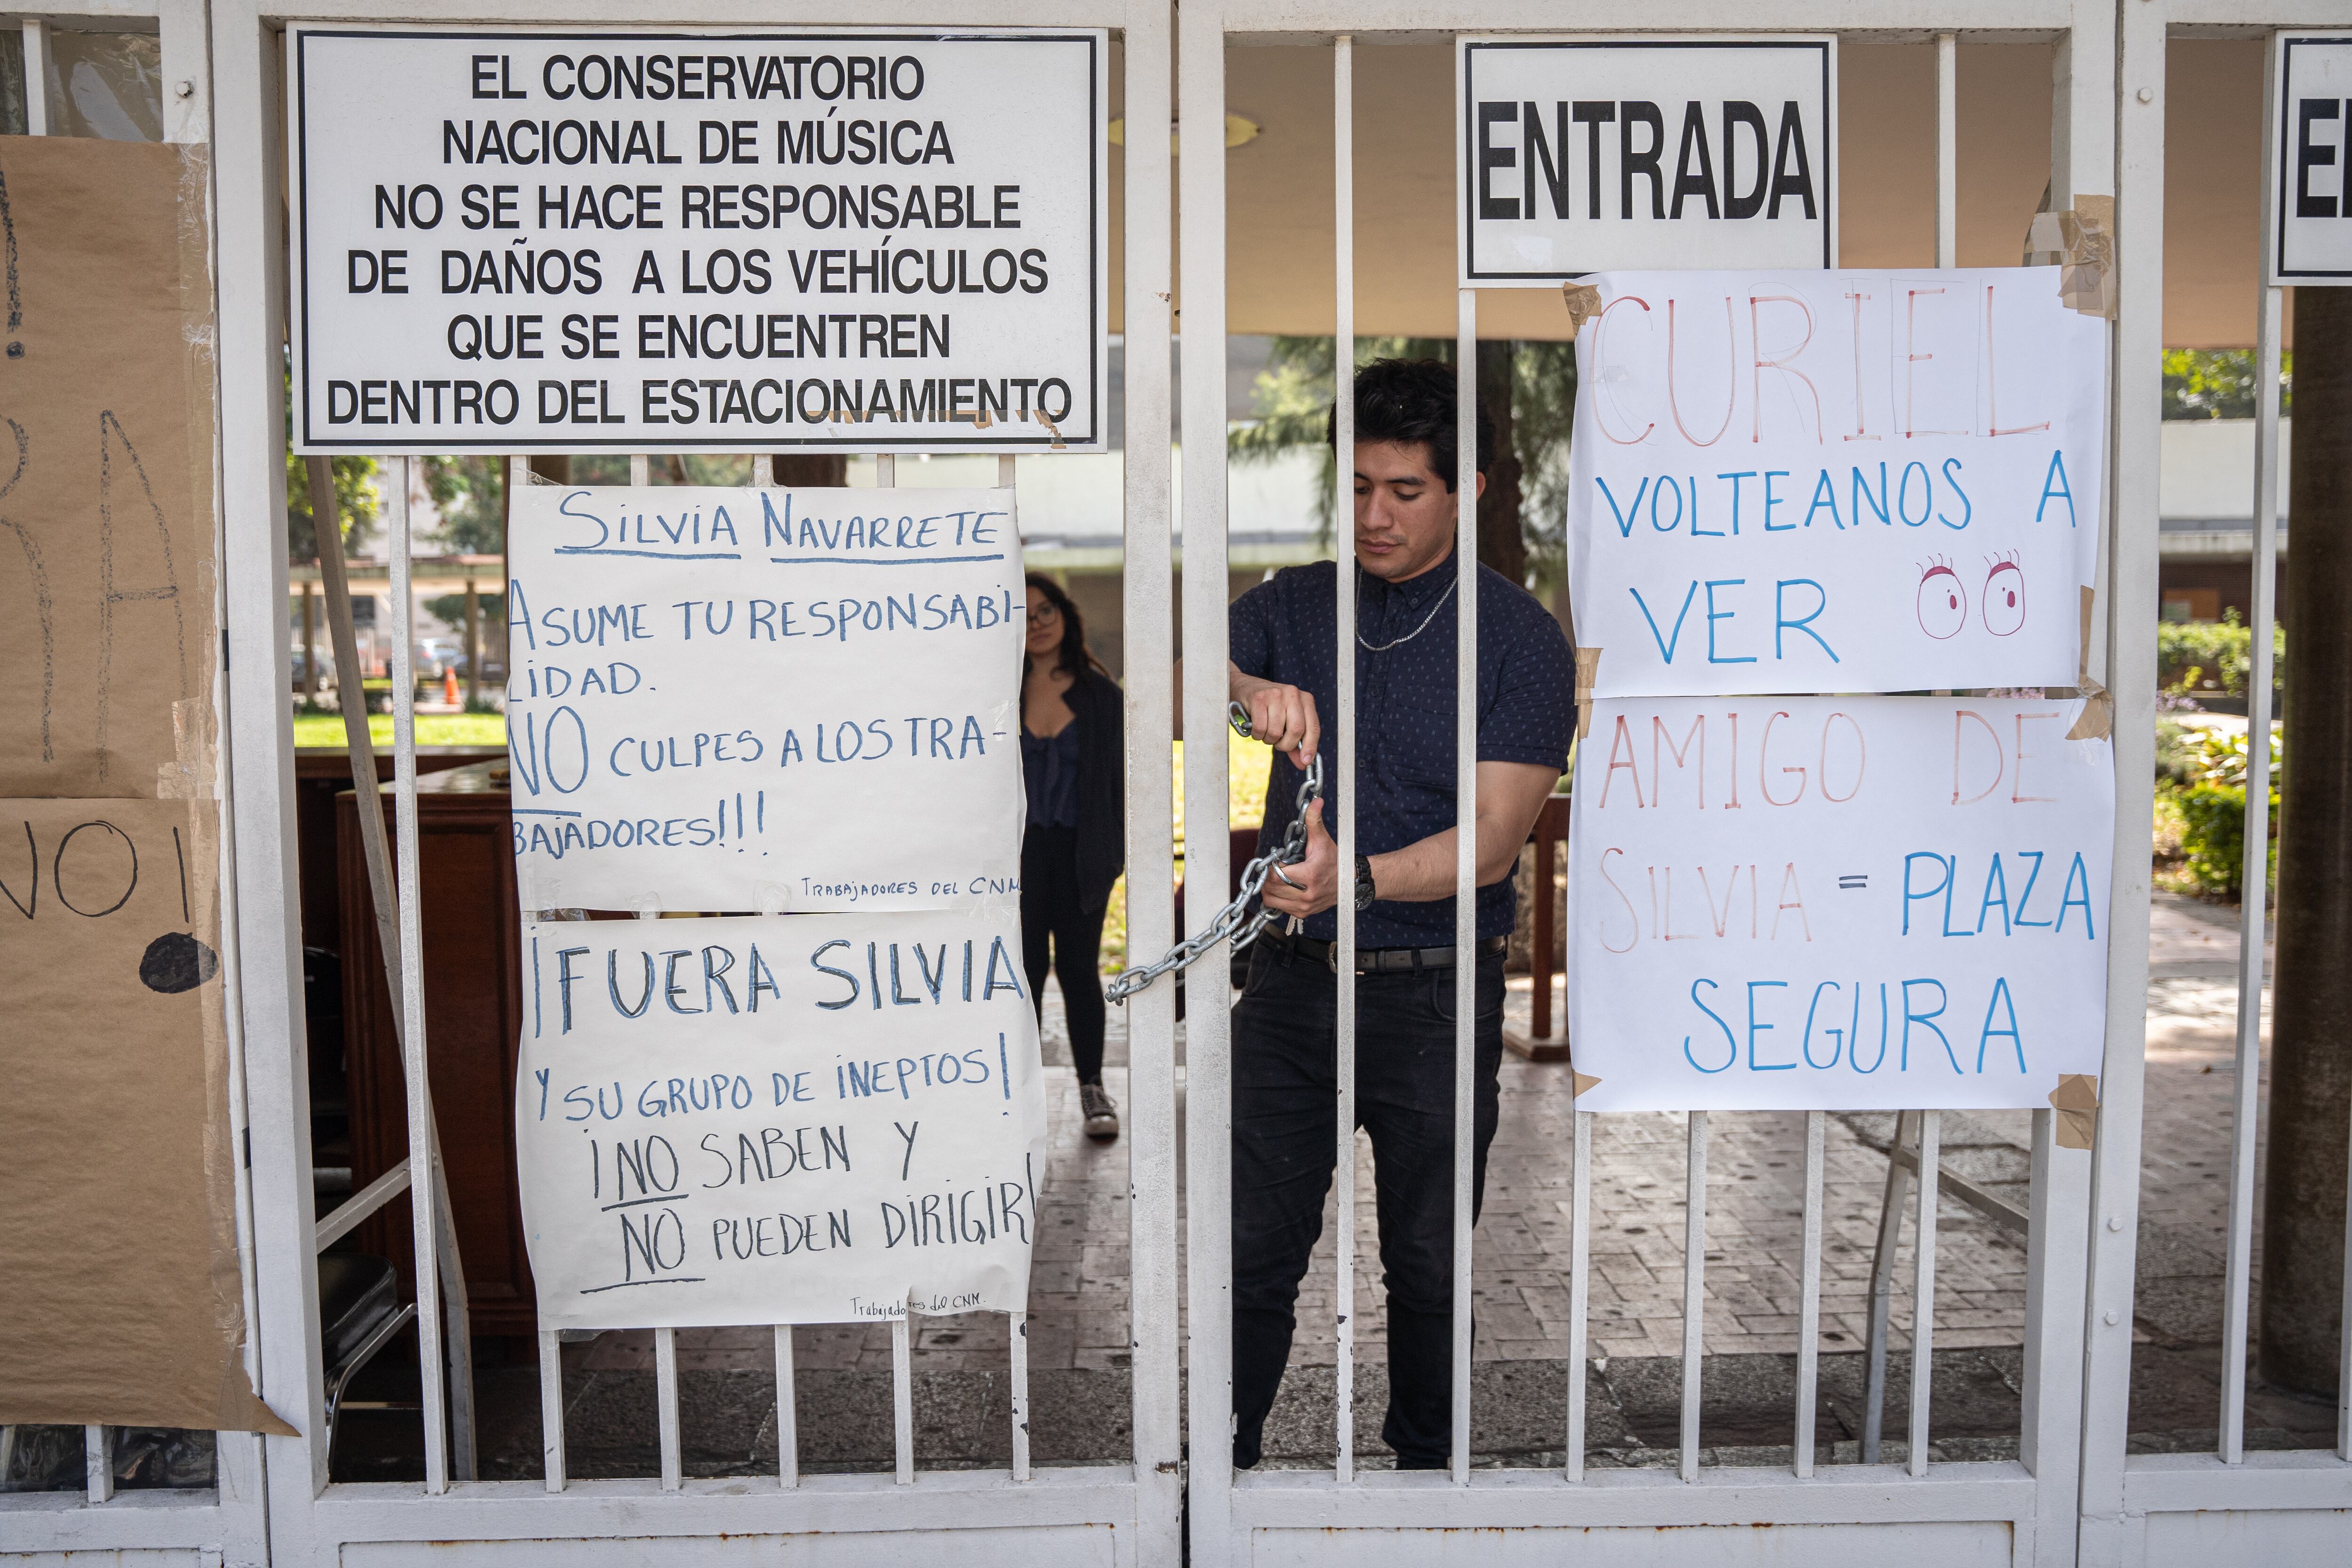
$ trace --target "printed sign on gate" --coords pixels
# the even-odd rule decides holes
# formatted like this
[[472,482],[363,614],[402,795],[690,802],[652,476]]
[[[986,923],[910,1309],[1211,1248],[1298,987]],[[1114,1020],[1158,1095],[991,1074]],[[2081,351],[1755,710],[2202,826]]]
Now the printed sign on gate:
[[1578,752],[1570,858],[1567,988],[1575,1068],[1599,1081],[1577,1098],[1579,1110],[2046,1108],[2061,1076],[2101,1071],[2114,795],[2111,742],[2065,740],[2081,700],[1859,697],[1716,700],[1677,698],[1600,700]]
[[717,1326],[844,1321],[1025,1308],[1044,1146],[1044,1106],[1034,1014],[1023,980],[1015,906],[1001,901],[980,912],[533,923],[523,930],[523,963],[530,988],[516,1100],[522,1213],[543,1328]]
[[2269,282],[2279,287],[2352,283],[2352,37],[2340,29],[2327,34],[2281,34],[2274,37],[2276,100],[2271,107],[2276,225],[2269,242]]
[[1831,268],[1836,256],[1836,38],[1784,35],[1753,38],[1528,37],[1462,38],[1457,44],[1457,168],[1461,288],[1535,288],[1605,269],[1673,267]]
[[289,136],[293,157],[294,442],[297,450],[388,452],[1103,450],[1108,416],[1107,34],[1099,30],[620,32],[301,27],[289,30]]
[[1601,649],[1596,692],[1614,696],[2076,685],[2081,656],[2080,586],[2093,583],[2102,509],[2105,322],[2062,305],[2057,268],[1833,273],[1618,272],[1592,279],[1599,303],[1578,337],[1579,380],[1568,521],[1573,611],[1579,643]]
[[1025,625],[1020,544],[1011,490],[532,487],[515,492],[509,541],[508,712],[517,872],[522,908],[787,911],[941,909],[1017,893],[1024,808],[1018,740],[1018,671]]

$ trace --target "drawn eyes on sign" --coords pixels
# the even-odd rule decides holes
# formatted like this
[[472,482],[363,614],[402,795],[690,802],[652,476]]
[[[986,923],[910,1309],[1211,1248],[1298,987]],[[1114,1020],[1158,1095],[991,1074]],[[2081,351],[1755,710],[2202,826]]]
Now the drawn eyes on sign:
[[1968,613],[1965,591],[1952,565],[1939,558],[1933,558],[1923,571],[1916,592],[1916,608],[1919,623],[1927,635],[1939,640],[1949,639],[1964,626]]
[[2008,637],[2021,629],[2026,614],[2025,594],[2021,568],[2014,552],[1994,558],[1982,593],[1980,614],[1987,631],[1997,637]]

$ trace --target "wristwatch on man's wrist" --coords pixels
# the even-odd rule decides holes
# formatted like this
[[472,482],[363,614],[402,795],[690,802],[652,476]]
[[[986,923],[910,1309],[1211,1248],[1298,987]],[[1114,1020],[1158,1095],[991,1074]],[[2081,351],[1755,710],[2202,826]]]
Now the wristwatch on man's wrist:
[[1356,858],[1356,869],[1354,908],[1360,912],[1369,908],[1375,900],[1376,890],[1369,856],[1359,854]]

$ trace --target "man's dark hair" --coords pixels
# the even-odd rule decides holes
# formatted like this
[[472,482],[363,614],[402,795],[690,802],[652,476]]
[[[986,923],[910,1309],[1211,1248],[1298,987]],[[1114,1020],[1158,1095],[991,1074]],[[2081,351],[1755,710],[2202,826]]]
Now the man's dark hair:
[[[1457,426],[1457,376],[1453,365],[1439,360],[1380,359],[1358,367],[1355,379],[1355,441],[1426,446],[1432,466],[1450,492],[1456,489],[1458,449]],[[1476,413],[1476,472],[1488,473],[1494,461],[1495,427],[1482,405]],[[1336,446],[1336,408],[1327,422],[1327,441]]]

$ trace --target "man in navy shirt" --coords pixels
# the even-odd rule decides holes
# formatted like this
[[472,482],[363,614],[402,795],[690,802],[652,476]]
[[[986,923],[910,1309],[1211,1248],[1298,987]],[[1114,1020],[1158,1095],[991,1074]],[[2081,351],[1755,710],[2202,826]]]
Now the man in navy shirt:
[[[1389,1310],[1390,1404],[1382,1434],[1402,1468],[1443,1468],[1450,1453],[1456,874],[1456,380],[1441,362],[1381,361],[1357,374],[1354,544],[1357,631],[1356,798],[1311,806],[1306,859],[1265,885],[1265,907],[1304,920],[1297,935],[1271,926],[1256,942],[1233,1023],[1234,1360],[1236,1466],[1258,1462],[1263,1427],[1288,1358],[1297,1288],[1318,1235],[1336,1155],[1336,901],[1348,897],[1358,912],[1357,1118],[1372,1138],[1381,1248]],[[1506,942],[1515,921],[1512,873],[1538,812],[1565,767],[1574,721],[1572,658],[1558,624],[1523,587],[1482,566],[1477,569],[1476,938],[1474,1212],[1496,1122]],[[1320,751],[1326,781],[1337,785],[1337,750],[1321,719],[1337,711],[1336,563],[1285,569],[1230,607],[1231,690],[1276,755],[1260,852],[1284,837],[1307,758]],[[1341,867],[1327,826],[1345,809],[1356,810],[1357,864]],[[1478,416],[1478,485],[1492,463],[1492,425]]]

